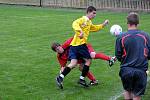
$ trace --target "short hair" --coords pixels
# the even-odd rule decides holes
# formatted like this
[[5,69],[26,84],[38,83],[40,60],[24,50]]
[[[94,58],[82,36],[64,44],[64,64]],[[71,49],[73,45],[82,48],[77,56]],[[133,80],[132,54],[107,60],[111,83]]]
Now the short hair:
[[87,14],[89,12],[96,11],[96,8],[92,6],[89,6],[87,9]]
[[135,12],[130,12],[127,17],[127,24],[134,25],[140,24],[139,23],[139,15]]
[[58,43],[55,42],[51,44],[51,49],[56,52],[56,48],[59,46],[62,46]]

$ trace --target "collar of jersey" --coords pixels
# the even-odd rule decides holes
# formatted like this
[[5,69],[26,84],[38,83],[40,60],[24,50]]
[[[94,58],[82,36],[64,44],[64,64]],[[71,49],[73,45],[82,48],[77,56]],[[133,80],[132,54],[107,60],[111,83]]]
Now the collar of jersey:
[[87,16],[83,16],[86,20],[90,20]]

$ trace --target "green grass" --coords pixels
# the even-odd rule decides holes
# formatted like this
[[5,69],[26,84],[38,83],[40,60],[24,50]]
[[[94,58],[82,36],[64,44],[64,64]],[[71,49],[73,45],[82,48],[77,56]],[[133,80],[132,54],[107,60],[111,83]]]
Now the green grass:
[[[147,86],[146,92],[143,98],[143,100],[147,100],[145,99],[149,100],[147,99],[150,98],[150,91],[149,93],[150,89],[150,85],[148,83]],[[149,81],[149,83],[150,83],[150,82]]]
[[[94,60],[90,68],[90,69],[95,75],[100,84],[96,86],[88,88],[83,88],[77,85],[77,81],[80,75],[78,68],[73,69],[71,73],[65,78],[64,83],[64,90],[59,90],[55,83],[55,78],[58,74],[59,70],[59,66],[56,59],[56,55],[50,48],[50,44],[55,41],[62,43],[63,42],[74,34],[71,26],[74,19],[84,15],[84,10],[53,9],[48,8],[32,7],[16,6],[12,6],[0,5],[0,52],[0,98],[3,100],[113,100],[113,96],[114,96],[122,92],[122,87],[120,79],[118,75],[119,69],[119,64],[118,62],[111,68],[108,67],[108,63],[104,61],[100,60]],[[91,34],[89,38],[89,42],[91,42],[96,51],[100,51],[108,55],[114,55],[114,51],[115,37],[111,36],[109,32],[110,26],[114,24],[120,24],[126,31],[126,13],[121,13],[107,12],[97,11],[97,17],[92,21],[96,24],[101,23],[106,19],[110,19],[110,25],[103,30],[99,32]],[[150,33],[149,28],[150,24],[149,22],[150,14],[141,13],[141,24],[140,29],[144,30]],[[150,94],[147,93],[144,100],[148,100]]]

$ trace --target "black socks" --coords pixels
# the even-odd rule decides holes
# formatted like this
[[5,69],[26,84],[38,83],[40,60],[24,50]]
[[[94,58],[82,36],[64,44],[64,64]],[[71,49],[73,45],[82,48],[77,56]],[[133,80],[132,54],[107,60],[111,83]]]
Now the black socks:
[[61,74],[63,74],[65,76],[72,70],[68,67],[65,67],[65,68]]
[[81,76],[85,77],[87,74],[89,70],[89,66],[85,65],[84,65]]

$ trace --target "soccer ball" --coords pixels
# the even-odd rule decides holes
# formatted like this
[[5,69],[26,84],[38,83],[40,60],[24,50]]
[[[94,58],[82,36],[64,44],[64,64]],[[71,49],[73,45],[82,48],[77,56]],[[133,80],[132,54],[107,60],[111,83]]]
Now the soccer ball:
[[117,25],[112,25],[110,29],[110,33],[115,36],[117,36],[121,34],[122,34],[122,27],[121,26],[116,24]]

